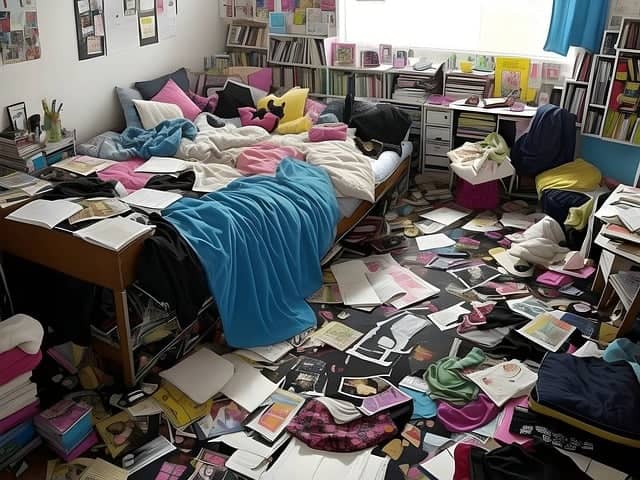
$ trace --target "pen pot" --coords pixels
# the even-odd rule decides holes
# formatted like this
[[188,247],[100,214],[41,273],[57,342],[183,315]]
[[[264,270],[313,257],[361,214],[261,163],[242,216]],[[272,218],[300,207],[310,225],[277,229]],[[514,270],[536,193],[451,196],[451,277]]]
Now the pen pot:
[[61,123],[60,116],[59,112],[48,112],[44,114],[44,127],[47,133],[47,142],[58,142],[62,140],[62,128]]

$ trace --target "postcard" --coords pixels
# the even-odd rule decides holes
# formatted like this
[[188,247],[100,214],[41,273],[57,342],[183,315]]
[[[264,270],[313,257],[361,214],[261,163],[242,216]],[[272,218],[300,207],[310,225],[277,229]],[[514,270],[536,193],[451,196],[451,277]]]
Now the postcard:
[[243,421],[248,417],[249,413],[244,409],[231,400],[226,398],[213,401],[211,407],[210,413],[194,424],[199,437],[203,439],[213,438],[217,436],[242,430]]
[[294,393],[279,389],[269,398],[273,403],[264,409],[263,412],[246,425],[270,441],[274,441],[278,437],[305,402],[304,398]]
[[96,428],[112,457],[115,458],[125,451],[144,439],[144,434],[135,421],[130,417],[125,410],[96,424]]
[[515,331],[537,344],[542,346],[548,350],[555,352],[562,346],[576,329],[576,327],[556,318],[552,315],[548,313],[542,313],[521,328]]
[[554,309],[543,301],[531,296],[521,299],[509,300],[506,302],[509,308],[515,313],[517,313],[528,319],[533,320],[540,314],[552,312]]
[[342,377],[338,391],[346,396],[362,400],[362,404],[359,408],[364,414],[369,416],[381,411],[412,400],[409,396],[404,393],[389,382],[379,377]]
[[459,279],[467,288],[472,289],[482,285],[500,276],[502,272],[492,267],[485,264],[467,267],[456,270],[450,272]]
[[364,335],[364,334],[340,322],[335,321],[326,323],[321,329],[314,333],[314,337],[318,340],[339,350],[343,351],[350,347],[355,342]]

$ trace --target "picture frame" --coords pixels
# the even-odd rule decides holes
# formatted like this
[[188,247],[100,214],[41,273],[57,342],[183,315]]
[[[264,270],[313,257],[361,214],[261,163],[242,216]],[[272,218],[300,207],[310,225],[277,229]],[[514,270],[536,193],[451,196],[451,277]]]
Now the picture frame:
[[379,59],[381,64],[386,65],[393,65],[393,50],[391,44],[379,44]]
[[334,43],[332,53],[332,65],[337,66],[355,66],[356,56],[355,58],[356,44],[354,43]]
[[397,50],[393,58],[393,67],[396,68],[403,68],[407,66],[408,60],[408,52],[405,50]]
[[6,107],[10,122],[11,128],[15,131],[24,131],[28,130],[28,122],[27,117],[26,106],[25,102],[19,102],[17,103]]
[[360,64],[362,67],[369,68],[380,67],[379,54],[376,50],[364,50],[360,52]]
[[73,0],[76,26],[76,35],[78,51],[78,59],[81,61],[100,57],[106,55],[106,36],[104,16],[104,0]]

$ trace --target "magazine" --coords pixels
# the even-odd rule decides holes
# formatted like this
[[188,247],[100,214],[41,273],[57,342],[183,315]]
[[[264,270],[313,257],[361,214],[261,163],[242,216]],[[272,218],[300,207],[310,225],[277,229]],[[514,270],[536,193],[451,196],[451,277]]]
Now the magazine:
[[224,398],[212,402],[211,408],[209,414],[194,424],[198,437],[202,439],[207,439],[216,437],[220,435],[236,432],[242,430],[244,420],[248,417],[249,413],[230,399]]
[[137,422],[126,413],[128,412],[124,411],[101,421],[96,424],[96,428],[112,457],[115,458],[125,451],[140,444],[144,438],[144,433],[139,427]]
[[157,438],[143,445],[125,456],[123,462],[129,462],[125,466],[129,475],[131,475],[151,463],[176,449],[176,447],[163,436],[158,436]]
[[466,267],[456,270],[450,272],[462,282],[467,288],[472,289],[480,286],[500,276],[502,272],[492,267],[484,264],[482,265],[472,266]]
[[116,163],[115,161],[87,156],[75,156],[60,161],[55,164],[55,167],[63,169],[79,175],[86,176],[105,169],[110,166]]
[[75,203],[77,203],[85,208],[67,219],[71,225],[84,221],[104,219],[122,214],[130,210],[130,207],[126,204],[115,198],[93,198],[81,200]]
[[334,321],[326,324],[314,334],[314,338],[341,351],[344,351],[360,338],[364,335],[364,334],[340,322]]
[[271,395],[270,400],[273,403],[264,409],[260,414],[247,424],[247,427],[255,431],[271,442],[275,441],[305,402],[304,398],[294,393],[279,389]]
[[537,344],[542,346],[548,350],[555,352],[562,346],[576,329],[576,327],[556,318],[552,315],[548,313],[542,313],[534,319],[521,328],[517,330],[517,332]]

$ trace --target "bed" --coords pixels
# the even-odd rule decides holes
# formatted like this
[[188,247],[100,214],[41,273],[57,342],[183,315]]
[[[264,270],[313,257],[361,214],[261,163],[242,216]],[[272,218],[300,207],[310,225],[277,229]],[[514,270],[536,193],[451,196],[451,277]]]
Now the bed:
[[[232,120],[221,126],[205,112],[190,122],[180,119],[158,124],[157,131],[128,129],[122,135],[106,133],[78,147],[79,153],[120,161],[129,157],[172,156],[191,162],[195,178],[192,189],[203,197],[184,199],[169,207],[157,219],[157,234],[147,240],[138,269],[144,289],[175,307],[181,324],[189,324],[207,294],[214,297],[228,343],[236,348],[267,345],[286,340],[315,326],[315,315],[305,300],[321,285],[322,273],[319,261],[330,248],[371,211],[378,202],[408,176],[412,148],[410,142],[402,142],[400,153],[388,149],[374,159],[364,155],[356,145],[353,131],[346,139],[311,142],[307,133],[274,135],[257,126],[236,126]],[[240,169],[240,161],[258,151],[270,153],[270,149],[289,152],[272,171],[263,176]],[[170,231],[173,237],[160,246],[158,233]],[[196,253],[175,255],[176,242],[180,242],[179,251]],[[184,297],[167,299],[179,289]]]

